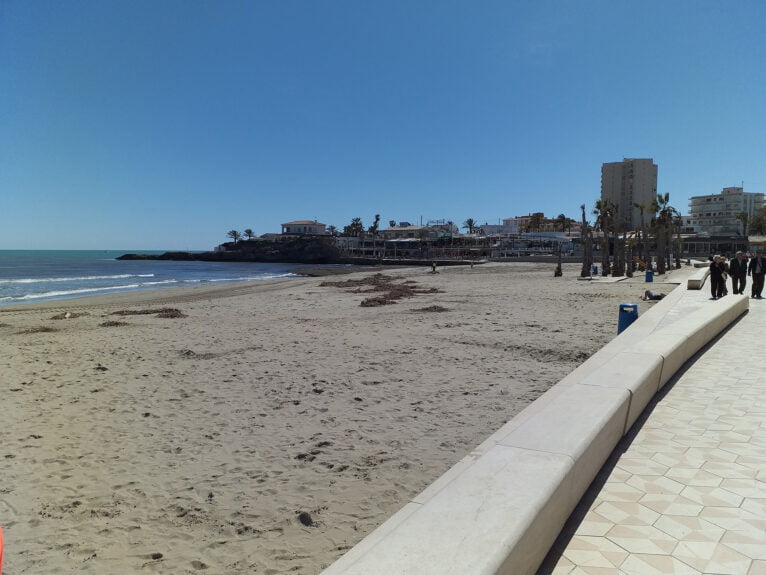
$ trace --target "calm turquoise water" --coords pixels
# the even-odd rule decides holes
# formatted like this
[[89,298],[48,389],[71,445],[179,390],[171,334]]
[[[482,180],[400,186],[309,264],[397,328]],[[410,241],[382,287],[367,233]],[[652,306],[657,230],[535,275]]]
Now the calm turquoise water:
[[113,251],[61,251],[0,250],[0,306],[129,291],[198,285],[206,283],[256,281],[299,276],[288,271],[301,267],[313,267],[289,264],[152,261],[119,261],[114,258],[126,253],[163,253],[159,252]]

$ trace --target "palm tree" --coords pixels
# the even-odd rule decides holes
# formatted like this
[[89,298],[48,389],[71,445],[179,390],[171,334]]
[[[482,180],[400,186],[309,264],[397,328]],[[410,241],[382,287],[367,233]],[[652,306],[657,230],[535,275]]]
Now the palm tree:
[[374,222],[368,229],[368,233],[372,236],[373,242],[373,258],[376,254],[376,238],[378,233],[378,229],[380,220],[380,214],[375,214]]
[[557,216],[556,221],[559,225],[561,229],[562,232],[564,232],[569,222],[569,218],[567,218],[567,216],[562,213]]
[[537,230],[536,231],[540,232],[544,219],[544,214],[539,212],[531,215],[528,226],[531,231]]
[[[625,266],[626,260],[625,253],[627,222],[626,218],[618,219],[619,207],[613,203],[612,232],[613,259],[612,266],[612,276],[617,277],[622,277],[625,273]],[[622,232],[622,237],[619,236]]]
[[239,231],[235,230],[229,230],[231,231],[227,232],[227,237],[231,238],[235,244],[236,243],[239,242],[241,238],[241,235]]
[[748,232],[753,235],[762,235],[766,234],[766,208],[762,208],[748,221]]
[[476,222],[473,218],[469,218],[463,222],[463,228],[468,230],[468,234],[473,234],[476,227]]
[[327,227],[328,234],[332,237],[336,237],[338,234],[338,230],[336,226],[332,225],[331,225]]
[[669,236],[672,232],[673,209],[669,204],[669,192],[663,195],[658,193],[652,204],[652,210],[655,215],[652,221],[657,241],[657,274],[665,274],[670,260],[669,252],[670,248]]
[[628,240],[627,235],[629,227],[627,217],[625,217],[623,221],[622,230],[623,234],[621,243],[622,255],[622,269],[627,277],[633,277],[632,264],[632,256],[635,245],[635,238]]
[[614,209],[613,205],[609,200],[601,199],[596,202],[595,207],[592,213],[596,216],[594,228],[601,231],[600,244],[602,255],[602,275],[608,275],[610,267],[609,240],[609,233],[614,229]]
[[748,232],[748,224],[749,216],[747,212],[740,212],[735,218],[742,223],[742,235],[747,236]]
[[248,228],[249,229],[245,229],[243,233],[244,233],[245,237],[249,240],[253,239],[254,235],[254,234],[253,230]]
[[374,223],[369,227],[368,231],[374,238],[377,234],[380,220],[380,214],[376,214],[375,216]]
[[343,235],[349,237],[358,237],[362,236],[364,232],[364,227],[361,218],[353,218],[350,224],[344,227]]
[[681,232],[683,224],[683,219],[681,213],[675,208],[671,207],[672,224],[676,232],[676,245],[675,252],[676,256],[675,261],[675,269],[681,269],[681,256],[683,245],[682,243]]
[[394,220],[389,220],[389,227],[392,228],[396,227],[396,221]]
[[589,277],[591,274],[591,267],[593,262],[592,249],[592,232],[586,219],[585,204],[580,206],[582,212],[581,233],[581,240],[583,247],[583,264],[581,270],[581,277]]

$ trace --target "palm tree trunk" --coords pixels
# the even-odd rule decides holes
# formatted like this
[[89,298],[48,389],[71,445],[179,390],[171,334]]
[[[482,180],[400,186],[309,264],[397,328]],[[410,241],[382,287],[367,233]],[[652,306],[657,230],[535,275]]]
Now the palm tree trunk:
[[665,274],[666,270],[665,261],[666,243],[666,239],[664,229],[658,229],[657,238],[657,273],[661,275],[661,274]]
[[581,270],[581,277],[589,277],[591,274],[591,267],[593,262],[592,247],[592,234],[587,223],[585,213],[585,207],[584,203],[581,207],[582,214],[581,233],[581,237],[583,249],[583,262]]
[[624,253],[623,244],[616,230],[615,231],[612,239],[614,248],[612,268],[612,277],[620,277],[624,275]]

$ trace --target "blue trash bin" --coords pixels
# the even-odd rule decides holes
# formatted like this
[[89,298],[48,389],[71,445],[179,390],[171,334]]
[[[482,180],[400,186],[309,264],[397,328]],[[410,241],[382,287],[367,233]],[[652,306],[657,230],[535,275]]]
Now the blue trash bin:
[[597,265],[593,265],[592,268],[592,275],[598,275],[598,267]]
[[645,282],[653,282],[653,271],[649,269],[645,271]]
[[622,303],[619,308],[618,327],[618,334],[619,334],[632,324],[638,317],[638,308],[637,304]]

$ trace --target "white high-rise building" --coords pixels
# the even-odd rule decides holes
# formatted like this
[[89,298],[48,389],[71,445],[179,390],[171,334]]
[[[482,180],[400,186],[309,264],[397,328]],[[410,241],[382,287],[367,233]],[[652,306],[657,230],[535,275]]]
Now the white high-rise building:
[[657,180],[658,168],[651,158],[647,159],[626,158],[621,162],[606,163],[602,164],[601,188],[601,199],[609,201],[618,207],[618,226],[626,225],[626,230],[633,230],[641,224],[641,214],[643,205],[643,225],[647,226],[652,217],[651,206],[657,195]]
[[734,234],[743,235],[747,233],[740,214],[747,214],[747,220],[752,219],[764,205],[764,193],[745,193],[742,187],[729,187],[723,189],[720,194],[715,194],[691,197],[689,203],[689,215],[687,220],[696,232],[704,232],[715,235],[728,234]]

